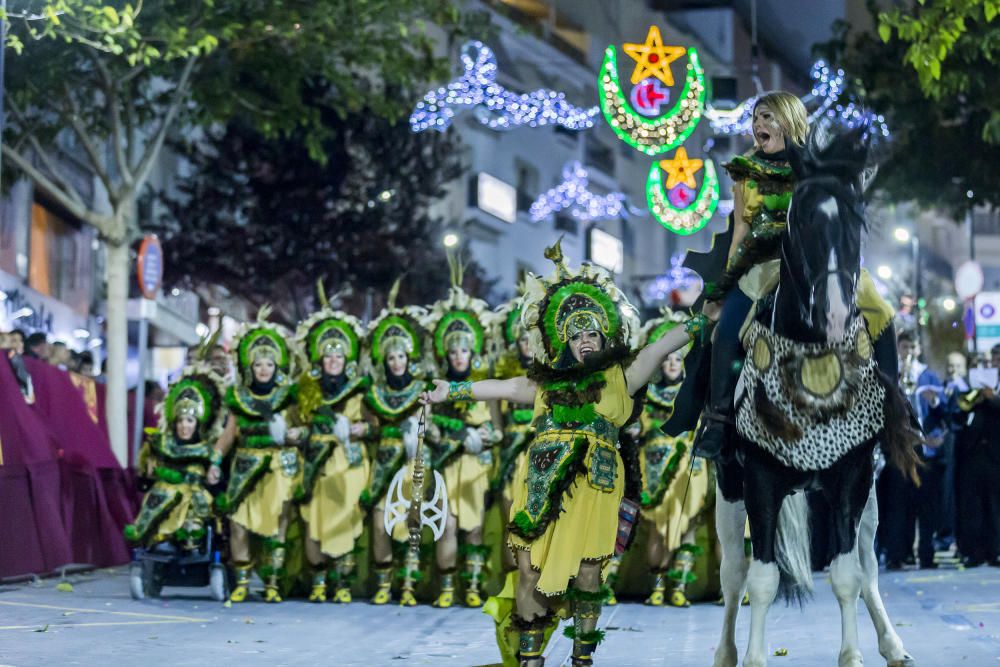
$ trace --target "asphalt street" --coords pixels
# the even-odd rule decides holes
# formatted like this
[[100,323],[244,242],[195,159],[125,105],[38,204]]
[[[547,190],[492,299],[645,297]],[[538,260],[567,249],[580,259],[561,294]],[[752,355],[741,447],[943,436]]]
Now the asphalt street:
[[[208,599],[207,590],[167,588],[160,600],[133,601],[129,596],[127,568],[70,575],[71,592],[51,580],[0,587],[0,666],[63,665],[199,665],[416,665],[465,666],[498,663],[491,620],[475,609],[375,607],[361,601],[346,606],[289,601],[275,606],[252,601],[229,609]],[[971,570],[882,572],[881,586],[887,607],[908,649],[921,667],[940,667],[1000,665],[1000,569],[983,567]],[[652,609],[631,601],[606,610],[601,622],[608,634],[597,655],[597,664],[616,667],[666,665],[673,667],[710,665],[722,609],[708,602],[685,609]],[[839,612],[824,575],[817,575],[817,598],[803,610],[775,605],[769,618],[769,652],[787,651],[787,655],[770,658],[769,665],[805,667],[836,665],[839,642]],[[874,632],[862,612],[861,636],[866,665],[884,664],[877,652]],[[560,635],[549,647],[547,665],[558,665],[569,656],[571,642]],[[745,643],[749,613],[743,609],[737,635]]]

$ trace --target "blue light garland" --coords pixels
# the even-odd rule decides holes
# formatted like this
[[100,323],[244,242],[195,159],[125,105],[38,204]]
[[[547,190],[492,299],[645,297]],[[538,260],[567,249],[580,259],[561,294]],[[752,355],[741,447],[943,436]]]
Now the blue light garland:
[[530,208],[530,215],[534,222],[542,221],[554,213],[569,208],[572,216],[584,222],[617,218],[626,212],[624,194],[620,192],[613,192],[603,196],[596,195],[589,190],[589,176],[587,171],[578,160],[565,164],[562,172],[563,182],[539,196]]
[[[890,133],[883,116],[861,111],[852,101],[847,106],[836,104],[844,90],[845,73],[842,69],[832,70],[825,61],[819,60],[811,67],[810,76],[813,81],[813,87],[810,94],[801,99],[805,105],[816,105],[808,119],[810,124],[822,116],[838,118],[853,127],[865,118],[875,126],[883,137],[889,138]],[[752,112],[757,96],[748,99],[732,110],[719,110],[707,104],[705,114],[716,134],[738,135],[751,133]]]
[[701,282],[701,278],[693,271],[683,266],[684,253],[676,253],[671,258],[671,267],[669,271],[653,279],[645,285],[644,292],[647,301],[660,301],[666,298],[675,290],[683,291],[695,286]]
[[543,89],[525,94],[512,93],[496,82],[498,66],[494,52],[480,41],[469,41],[462,47],[461,56],[464,73],[446,86],[431,91],[418,103],[409,120],[412,131],[417,132],[433,129],[443,132],[451,123],[458,107],[474,107],[478,121],[494,130],[504,130],[523,125],[532,127],[555,124],[570,130],[582,130],[593,126],[598,107],[582,108],[567,102],[564,93]]

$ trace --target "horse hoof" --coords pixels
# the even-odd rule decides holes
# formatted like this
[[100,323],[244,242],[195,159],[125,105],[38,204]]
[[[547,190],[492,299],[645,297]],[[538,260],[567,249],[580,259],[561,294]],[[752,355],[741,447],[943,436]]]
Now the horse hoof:
[[911,656],[907,655],[902,658],[903,659],[887,661],[887,667],[915,667],[916,664],[914,659]]
[[738,663],[738,655],[734,644],[731,648],[725,648],[721,647],[717,649],[714,659],[713,667],[737,667]]
[[864,661],[860,652],[852,651],[840,655],[838,661],[838,667],[863,667]]

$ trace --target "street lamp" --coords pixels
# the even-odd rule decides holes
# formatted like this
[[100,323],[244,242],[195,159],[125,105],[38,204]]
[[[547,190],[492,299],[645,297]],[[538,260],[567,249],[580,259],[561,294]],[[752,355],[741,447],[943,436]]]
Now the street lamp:
[[908,243],[911,239],[911,234],[908,228],[902,227],[897,227],[894,231],[894,237],[898,242],[903,243]]
[[448,232],[443,236],[442,241],[443,245],[447,248],[453,248],[459,244],[460,239],[457,233],[453,232]]
[[947,297],[942,300],[942,306],[945,311],[949,312],[954,311],[957,305],[956,300],[950,297]]
[[883,280],[888,280],[892,278],[893,272],[891,268],[887,265],[882,265],[878,266],[876,272],[879,278]]

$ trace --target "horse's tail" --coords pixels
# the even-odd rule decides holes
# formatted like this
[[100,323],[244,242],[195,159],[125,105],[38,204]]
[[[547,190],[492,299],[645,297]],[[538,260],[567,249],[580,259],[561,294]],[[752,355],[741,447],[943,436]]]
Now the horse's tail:
[[801,606],[812,597],[813,589],[812,567],[810,549],[809,508],[805,492],[801,491],[786,496],[782,503],[778,519],[775,554],[780,576],[778,594],[786,603],[796,603]]
[[919,423],[911,405],[906,399],[897,385],[881,370],[877,368],[877,375],[885,390],[883,435],[881,441],[886,460],[900,470],[904,476],[909,477],[916,485],[920,484],[918,469],[922,464],[917,454],[917,446],[923,444],[924,440]]

